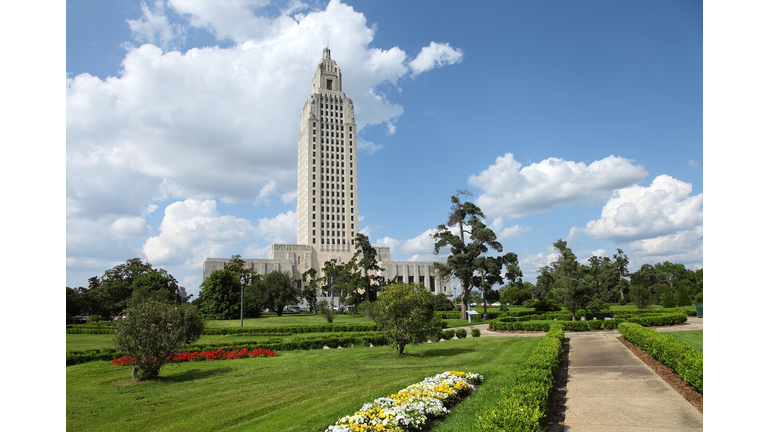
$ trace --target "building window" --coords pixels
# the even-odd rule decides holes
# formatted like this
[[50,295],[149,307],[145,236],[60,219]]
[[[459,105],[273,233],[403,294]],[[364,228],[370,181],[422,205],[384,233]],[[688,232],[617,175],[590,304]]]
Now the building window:
[[315,214],[313,214],[312,217],[312,219],[315,219]]
[[351,216],[351,221],[354,221],[354,216]]
[[350,125],[349,127],[349,131],[351,132],[352,131],[352,127]]
[[314,244],[316,243],[316,239],[314,237],[312,240],[313,245]]
[[397,282],[402,283],[403,281],[403,276],[397,276]]
[[315,230],[312,230],[313,236],[315,235]]
[[[327,90],[332,90],[332,80],[327,80],[326,83]],[[327,105],[326,103],[326,107],[327,109]]]

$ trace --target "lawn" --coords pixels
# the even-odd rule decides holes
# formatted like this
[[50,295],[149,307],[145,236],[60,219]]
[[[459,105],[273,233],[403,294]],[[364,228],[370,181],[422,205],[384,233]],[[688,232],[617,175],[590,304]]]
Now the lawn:
[[358,348],[283,352],[279,357],[171,364],[162,369],[160,380],[127,385],[131,370],[101,361],[67,367],[67,430],[96,431],[162,430],[166,431],[199,430],[321,431],[341,417],[353,413],[365,403],[397,391],[426,377],[448,370],[459,370],[481,373],[487,380],[474,395],[455,407],[449,417],[431,430],[438,432],[471,430],[476,416],[500,397],[502,390],[513,384],[516,367],[527,358],[539,338],[469,338],[406,347],[406,357],[400,358],[388,347]]
[[680,341],[687,343],[695,349],[703,354],[703,330],[693,330],[689,331],[673,332],[668,332],[662,333],[668,335]]

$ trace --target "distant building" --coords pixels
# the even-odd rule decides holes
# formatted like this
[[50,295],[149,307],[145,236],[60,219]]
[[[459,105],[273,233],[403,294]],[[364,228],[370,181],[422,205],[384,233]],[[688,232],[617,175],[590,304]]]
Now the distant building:
[[[348,262],[355,253],[354,239],[359,230],[357,175],[357,136],[353,102],[342,92],[342,73],[335,61],[331,59],[330,49],[325,48],[312,80],[311,92],[301,113],[298,149],[297,245],[274,244],[268,249],[268,259],[244,259],[245,265],[261,275],[276,270],[290,273],[301,287],[301,274],[310,268],[315,268],[321,274],[324,263],[334,258],[340,263]],[[423,282],[426,288],[436,294],[451,296],[450,281],[435,276],[434,262],[411,262],[391,261],[389,247],[376,247],[383,276],[388,280],[394,279],[404,282]],[[230,258],[207,258],[204,264],[204,280],[215,270],[224,269]]]

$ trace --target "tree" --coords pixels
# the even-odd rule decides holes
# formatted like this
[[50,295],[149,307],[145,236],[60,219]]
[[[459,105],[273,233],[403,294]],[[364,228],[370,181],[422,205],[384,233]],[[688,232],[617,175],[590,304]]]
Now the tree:
[[317,303],[317,307],[321,315],[325,318],[328,323],[332,323],[334,319],[334,312],[332,306],[328,302],[328,301],[323,299]]
[[652,303],[653,297],[650,289],[646,286],[639,283],[630,285],[630,299],[638,309],[644,309],[648,307]]
[[687,290],[684,286],[681,286],[678,293],[677,298],[677,306],[682,307],[690,306],[692,303]]
[[132,301],[139,302],[145,299],[151,299],[177,303],[186,302],[186,298],[182,299],[179,291],[179,287],[175,278],[162,269],[153,269],[136,277],[131,284],[132,296]]
[[[444,278],[448,277],[460,279],[461,287],[461,319],[467,320],[467,311],[468,297],[473,285],[472,281],[476,268],[476,259],[488,251],[489,247],[501,253],[503,248],[496,238],[496,234],[479,219],[484,217],[481,209],[469,201],[462,203],[460,199],[460,195],[472,195],[469,191],[459,190],[451,199],[452,204],[447,223],[438,225],[437,230],[432,236],[435,240],[434,252],[436,256],[443,247],[450,247],[451,254],[445,263],[436,263],[435,267],[439,275]],[[453,233],[449,227],[457,227],[458,236]]]
[[539,275],[536,282],[535,289],[531,292],[535,298],[539,300],[544,299],[549,293],[551,288],[554,284],[555,280],[554,276],[552,274],[552,268],[548,266],[543,266],[538,269]]
[[[517,255],[510,252],[503,256],[493,257],[481,256],[475,259],[474,265],[477,273],[472,279],[473,286],[478,287],[483,295],[483,320],[488,320],[487,309],[487,303],[497,301],[500,296],[498,291],[493,290],[493,285],[502,284],[505,278],[511,282],[517,281],[522,277],[522,273],[519,268]],[[506,271],[502,277],[502,270],[506,265]]]
[[106,271],[100,279],[92,278],[89,281],[89,289],[97,290],[94,293],[98,299],[102,313],[110,315],[119,315],[127,306],[133,292],[132,285],[134,280],[141,275],[152,270],[152,265],[148,262],[144,263],[138,258],[134,258],[126,261],[126,263],[118,265],[113,268]]
[[300,292],[289,274],[281,271],[272,271],[264,276],[259,283],[262,287],[265,297],[265,303],[280,316],[282,316],[283,309],[287,306],[298,302],[300,298]]
[[317,315],[317,293],[318,285],[322,279],[317,278],[317,272],[315,268],[310,268],[302,274],[302,278],[307,284],[302,291],[301,294],[303,298],[307,303],[312,313]]
[[669,289],[665,289],[660,298],[660,304],[665,308],[671,308],[677,306],[677,299],[674,293]]
[[455,307],[454,303],[445,295],[433,295],[434,301],[433,310],[438,311],[452,311]]
[[133,365],[133,376],[143,380],[154,378],[158,375],[161,368],[184,344],[189,344],[199,339],[205,325],[203,318],[195,306],[185,303],[175,305],[168,302],[148,298],[135,304],[126,311],[125,317],[118,320],[115,324],[115,345],[117,349],[130,359],[129,364]]
[[507,287],[502,290],[500,294],[500,301],[503,303],[507,303],[513,305],[522,305],[527,300],[532,298],[532,290],[535,286],[529,282],[521,282],[519,281],[514,283],[510,283]]
[[[364,300],[370,302],[376,300],[379,284],[374,285],[373,281],[380,279],[374,275],[381,269],[378,263],[376,249],[371,245],[368,237],[361,233],[357,233],[355,239],[355,245],[356,251],[352,259],[352,263],[351,267],[358,273],[363,285],[364,293]],[[355,303],[356,307],[360,302],[359,301]]]
[[434,316],[434,297],[422,284],[405,284],[399,283],[384,287],[379,294],[378,300],[372,304],[372,317],[388,341],[388,345],[396,349],[398,355],[402,355],[407,344],[417,345],[428,340],[439,341],[442,331],[442,321]]
[[567,246],[567,242],[560,239],[552,245],[558,250],[559,254],[558,259],[552,265],[553,268],[554,284],[552,291],[555,297],[565,305],[568,310],[572,312],[572,319],[576,321],[576,311],[585,307],[590,300],[594,291],[591,283],[584,278],[585,272],[579,264],[575,255]]
[[201,285],[200,296],[200,310],[207,318],[220,320],[227,319],[235,319],[239,316],[239,312],[241,293],[240,281],[238,275],[225,268],[223,269],[214,271],[205,279]]
[[[229,271],[238,276],[240,288],[240,315],[241,327],[243,327],[243,319],[245,312],[245,291],[246,287],[251,286],[258,277],[253,270],[246,267],[246,262],[240,258],[242,257],[238,254],[232,256],[230,262],[224,267]],[[261,296],[251,296],[249,304],[252,313],[254,309],[258,310],[257,315],[258,317],[260,314],[260,306],[257,299],[261,299]]]

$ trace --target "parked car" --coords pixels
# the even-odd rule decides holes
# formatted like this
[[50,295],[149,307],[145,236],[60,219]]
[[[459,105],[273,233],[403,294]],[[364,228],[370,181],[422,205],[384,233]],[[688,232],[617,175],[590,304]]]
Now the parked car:
[[87,316],[73,316],[72,319],[73,324],[83,324],[87,322]]

